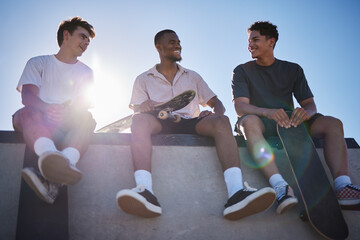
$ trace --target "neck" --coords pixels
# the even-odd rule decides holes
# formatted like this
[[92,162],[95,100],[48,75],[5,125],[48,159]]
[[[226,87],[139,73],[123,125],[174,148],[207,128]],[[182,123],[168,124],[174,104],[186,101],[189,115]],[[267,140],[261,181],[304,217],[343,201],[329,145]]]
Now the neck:
[[77,61],[77,56],[74,56],[72,55],[62,48],[61,47],[59,51],[55,56],[59,61],[69,64],[75,64],[78,60]]
[[156,66],[158,67],[156,67],[159,72],[163,74],[164,73],[173,73],[178,71],[178,66],[175,61],[165,61],[161,60],[161,62]]
[[273,52],[272,52],[267,55],[259,57],[257,57],[256,62],[258,65],[265,66],[269,66],[273,64],[275,62],[275,58]]
[[157,71],[163,75],[167,80],[169,82],[172,84],[175,77],[177,73],[178,69],[178,67],[175,61],[161,61],[160,64],[156,65],[156,67]]

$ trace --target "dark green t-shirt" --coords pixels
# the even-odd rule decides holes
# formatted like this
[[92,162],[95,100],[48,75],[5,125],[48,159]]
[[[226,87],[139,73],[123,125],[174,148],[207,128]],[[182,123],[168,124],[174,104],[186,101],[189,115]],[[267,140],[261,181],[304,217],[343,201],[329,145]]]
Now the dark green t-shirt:
[[282,108],[286,110],[294,110],[293,94],[298,102],[301,102],[306,99],[313,97],[313,95],[309,87],[302,68],[297,64],[276,59],[275,62],[269,66],[260,66],[255,61],[251,61],[244,64],[241,64],[234,69],[232,83],[233,99],[240,97],[245,97],[250,99],[250,104],[258,107],[267,108]]

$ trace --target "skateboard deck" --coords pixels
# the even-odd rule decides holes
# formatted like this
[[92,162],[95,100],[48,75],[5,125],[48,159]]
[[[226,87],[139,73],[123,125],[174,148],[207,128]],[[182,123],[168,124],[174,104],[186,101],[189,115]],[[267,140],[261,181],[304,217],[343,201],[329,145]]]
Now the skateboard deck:
[[[166,120],[168,119],[177,122],[181,121],[181,117],[173,112],[181,109],[187,106],[194,98],[196,94],[194,90],[188,90],[178,95],[166,102],[156,105],[153,111],[147,112],[162,120]],[[102,133],[111,132],[120,132],[130,128],[132,121],[132,114],[110,124],[103,127],[95,132],[104,132]]]
[[[68,227],[69,223],[68,202],[67,187],[60,188],[58,197],[52,205],[47,204],[37,197],[33,190],[32,190],[22,178],[21,184],[16,231],[16,240],[39,239],[58,239],[60,240],[69,239],[69,229]],[[26,146],[23,167],[32,167],[37,168],[37,161],[39,157]]]
[[289,161],[300,195],[306,209],[301,213],[305,216],[299,216],[304,220],[308,220],[311,225],[319,234],[328,239],[345,239],[348,235],[348,228],[343,216],[337,199],[330,182],[312,141],[304,124],[302,124],[295,128],[293,127],[287,129],[277,125],[277,131],[284,148],[284,150]]

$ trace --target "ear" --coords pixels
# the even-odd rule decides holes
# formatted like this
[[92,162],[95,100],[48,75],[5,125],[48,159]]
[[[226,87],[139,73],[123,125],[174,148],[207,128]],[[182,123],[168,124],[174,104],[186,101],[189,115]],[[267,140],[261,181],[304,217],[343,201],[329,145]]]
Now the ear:
[[162,48],[161,43],[160,45],[159,43],[155,45],[156,48],[159,54],[161,52]]
[[68,30],[64,30],[63,33],[63,37],[64,41],[69,39],[70,35],[71,35],[69,31]]
[[270,45],[273,49],[275,45],[275,38],[271,38],[270,37],[269,42]]

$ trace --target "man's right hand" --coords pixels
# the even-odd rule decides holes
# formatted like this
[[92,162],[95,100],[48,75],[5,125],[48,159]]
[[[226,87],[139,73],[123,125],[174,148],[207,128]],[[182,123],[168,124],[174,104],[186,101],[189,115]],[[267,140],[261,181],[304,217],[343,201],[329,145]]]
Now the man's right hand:
[[51,122],[55,124],[56,124],[60,122],[66,118],[68,114],[69,108],[68,104],[49,104],[45,112],[47,119]]
[[149,100],[146,101],[139,105],[136,110],[138,112],[148,112],[154,110],[154,106],[160,104],[160,103],[149,99]]
[[268,109],[264,112],[264,116],[275,121],[282,127],[289,128],[291,127],[291,123],[289,118],[287,114],[284,109]]

